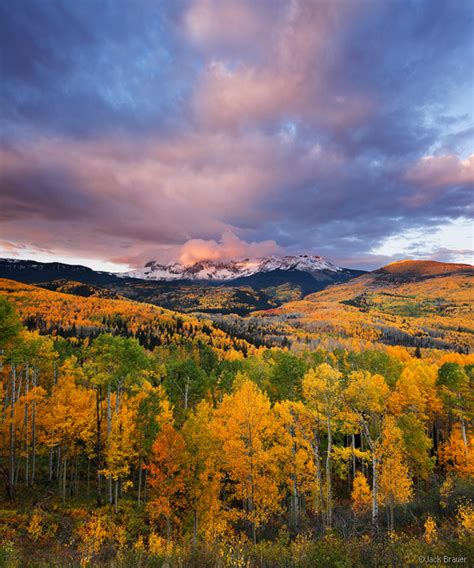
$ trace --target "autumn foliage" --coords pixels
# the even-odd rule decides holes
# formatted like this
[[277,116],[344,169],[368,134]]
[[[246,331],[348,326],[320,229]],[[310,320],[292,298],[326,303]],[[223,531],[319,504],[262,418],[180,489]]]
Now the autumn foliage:
[[[218,566],[251,566],[366,565],[372,550],[381,550],[395,559],[391,565],[409,563],[409,547],[444,546],[462,553],[472,535],[473,413],[472,386],[474,363],[471,355],[428,351],[421,357],[413,350],[381,346],[363,350],[305,350],[296,354],[282,348],[258,349],[200,320],[195,320],[149,306],[133,309],[125,301],[98,298],[55,297],[49,311],[44,303],[52,292],[39,291],[40,299],[25,295],[22,286],[12,289],[19,311],[10,299],[0,298],[1,365],[0,370],[0,461],[4,512],[0,521],[4,557],[21,554],[23,540],[43,544],[43,550],[60,550],[68,562],[81,562],[85,566],[110,560],[136,566],[152,557],[173,566],[205,554]],[[133,335],[103,327],[104,317],[126,322]],[[157,345],[139,341],[141,332],[157,337],[154,324],[164,325]],[[74,325],[77,331],[92,325],[94,333],[79,337],[59,332]],[[21,323],[41,316],[48,329],[30,330]],[[353,555],[344,555],[343,538],[353,547]]]

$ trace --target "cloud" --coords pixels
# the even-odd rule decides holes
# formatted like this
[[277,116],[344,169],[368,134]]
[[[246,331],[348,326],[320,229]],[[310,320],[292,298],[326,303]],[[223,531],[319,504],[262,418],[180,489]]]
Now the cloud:
[[0,4],[0,37],[3,44],[0,99],[3,136],[0,151],[0,238],[11,243],[49,249],[66,257],[91,257],[136,265],[150,259],[175,260],[182,255],[223,254],[223,250],[248,251],[271,242],[289,252],[314,252],[336,259],[358,259],[366,265],[382,261],[372,253],[386,240],[414,230],[426,233],[470,213],[473,176],[472,145],[473,138],[471,49],[474,12],[468,3],[416,0],[402,10],[399,3],[370,0],[348,2],[175,0],[143,3],[139,8],[124,0],[93,6],[90,2],[62,3],[27,0]]
[[474,184],[474,154],[472,154],[463,161],[457,156],[453,155],[437,156],[426,156],[420,159],[406,174],[406,180],[413,183],[418,186],[433,188],[445,186],[454,186],[459,185]]
[[416,164],[409,168],[404,176],[404,180],[413,187],[413,191],[404,200],[409,207],[428,208],[434,204],[443,205],[447,208],[451,208],[461,205],[460,211],[465,217],[474,213],[472,197],[474,190],[474,153],[464,160],[455,155],[435,156],[426,156],[420,159]]
[[[224,2],[217,0],[196,0],[190,4],[183,16],[184,27],[191,40],[198,46],[207,49],[226,49],[230,51],[236,48],[243,48],[258,41],[259,36],[265,33],[266,22],[264,11],[260,5],[246,0],[235,2]],[[275,2],[273,7],[277,9],[278,2]]]
[[188,241],[182,246],[179,261],[186,265],[203,260],[224,261],[234,259],[240,259],[250,257],[261,257],[281,253],[282,249],[277,244],[274,240],[270,240],[258,242],[247,242],[238,238],[235,234],[230,231],[225,231],[219,241],[212,240],[194,239]]
[[5,253],[13,256],[17,256],[20,252],[26,248],[24,245],[12,243],[8,241],[0,240],[0,251],[1,253]]

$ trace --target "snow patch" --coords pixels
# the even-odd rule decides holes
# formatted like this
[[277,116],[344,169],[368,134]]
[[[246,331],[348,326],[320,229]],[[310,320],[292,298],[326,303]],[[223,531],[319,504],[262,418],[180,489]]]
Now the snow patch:
[[314,273],[322,271],[339,272],[343,270],[322,257],[315,255],[291,255],[287,256],[275,256],[259,258],[249,258],[241,260],[224,262],[220,261],[203,261],[197,262],[190,266],[186,266],[179,263],[163,264],[153,261],[148,262],[144,268],[121,274],[129,277],[142,279],[171,281],[176,280],[203,280],[226,281],[238,278],[251,276],[258,273],[263,273],[278,270],[293,270],[310,273]]

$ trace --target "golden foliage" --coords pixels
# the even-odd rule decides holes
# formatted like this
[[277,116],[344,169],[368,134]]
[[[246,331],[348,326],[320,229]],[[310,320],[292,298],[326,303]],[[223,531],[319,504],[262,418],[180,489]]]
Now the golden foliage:
[[371,509],[372,495],[366,476],[361,472],[358,471],[353,481],[353,486],[351,495],[352,501],[352,506],[355,513],[358,514],[364,513]]

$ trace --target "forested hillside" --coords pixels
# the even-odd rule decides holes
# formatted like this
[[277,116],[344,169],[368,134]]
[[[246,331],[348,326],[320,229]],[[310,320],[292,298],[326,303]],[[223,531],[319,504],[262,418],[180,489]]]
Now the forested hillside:
[[124,298],[112,299],[93,295],[86,297],[46,290],[42,288],[0,278],[0,295],[6,295],[16,305],[24,324],[29,330],[70,339],[71,343],[87,343],[93,338],[102,333],[136,338],[141,345],[149,349],[162,345],[179,344],[188,340],[197,341],[225,351],[232,349],[245,353],[250,346],[247,342],[235,339],[214,326],[210,321],[202,320],[148,304],[131,301]]
[[350,281],[307,296],[302,300],[288,303],[274,310],[254,314],[254,324],[265,327],[268,333],[281,329],[296,342],[314,346],[345,347],[362,342],[425,348],[435,348],[470,353],[474,347],[474,327],[472,323],[474,312],[474,270],[472,266],[426,261],[406,261],[393,264]]
[[[296,342],[298,349],[257,347],[216,327],[210,322],[130,300],[75,296],[2,280],[0,297],[1,401],[0,471],[2,475],[0,525],[0,561],[8,566],[349,566],[417,566],[421,557],[444,555],[454,558],[472,558],[474,449],[472,384],[474,377],[474,355],[436,349],[417,349],[348,340],[344,330],[335,344]],[[347,303],[350,293],[341,286],[326,292],[329,304],[351,313],[373,314]],[[464,281],[436,280],[458,297]],[[368,286],[371,302],[385,297]],[[393,311],[396,302],[377,309],[377,314]],[[455,316],[467,327],[466,312],[458,311]],[[431,301],[429,281],[423,283],[428,305]],[[414,294],[399,284],[394,294]],[[324,302],[318,294],[308,305]]]

